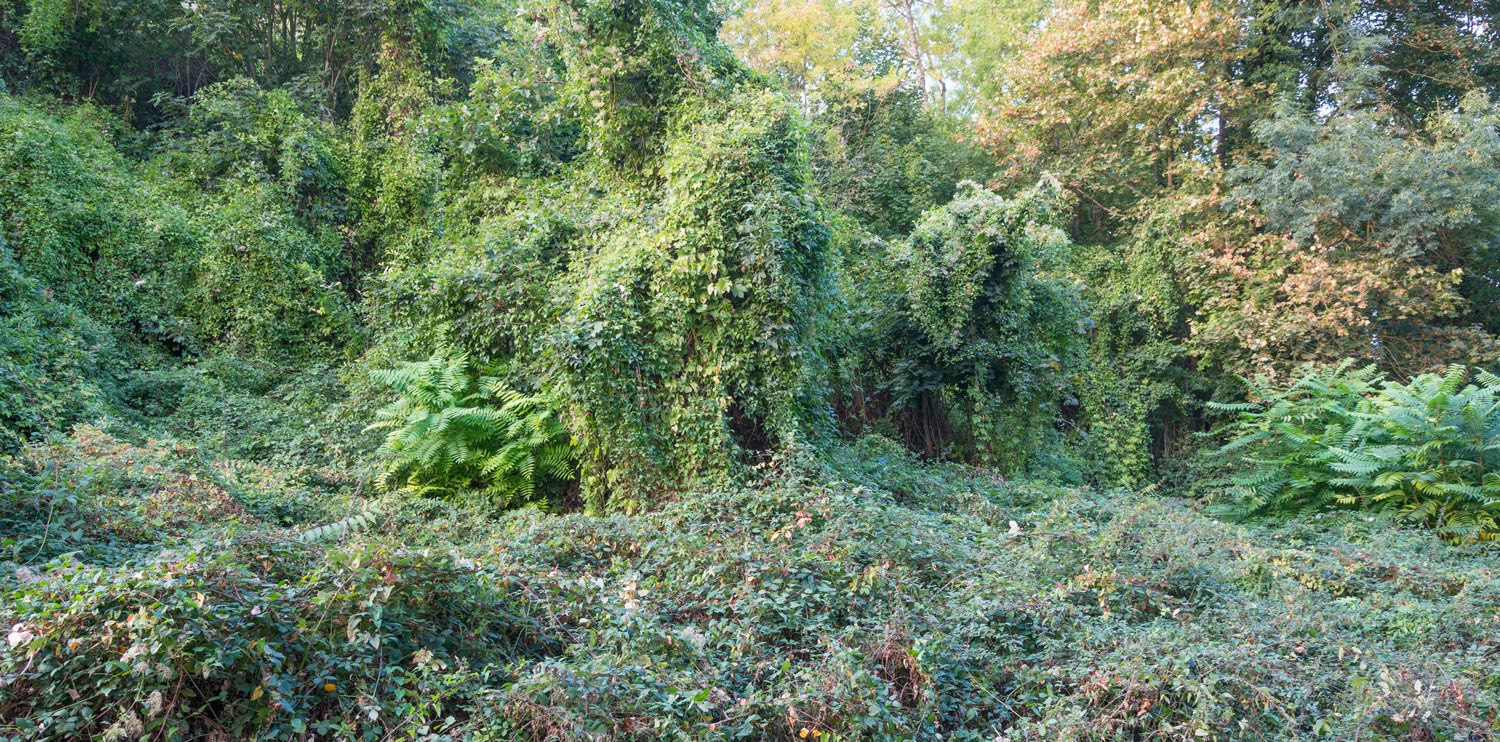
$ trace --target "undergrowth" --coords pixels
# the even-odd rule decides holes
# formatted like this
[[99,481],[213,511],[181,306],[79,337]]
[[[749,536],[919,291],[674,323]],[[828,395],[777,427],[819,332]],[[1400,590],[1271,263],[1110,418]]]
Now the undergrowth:
[[1500,687],[1492,668],[1500,651],[1500,559],[1488,545],[1450,546],[1370,516],[1333,513],[1278,527],[1224,525],[1187,500],[1005,481],[980,469],[920,464],[898,446],[870,436],[815,459],[794,449],[761,466],[743,487],[680,496],[652,514],[600,516],[494,512],[402,494],[365,498],[357,480],[325,471],[232,464],[172,440],[129,444],[92,427],[31,447],[0,470],[5,551],[0,616],[9,638],[0,655],[0,735],[23,739],[825,739],[1497,739]]

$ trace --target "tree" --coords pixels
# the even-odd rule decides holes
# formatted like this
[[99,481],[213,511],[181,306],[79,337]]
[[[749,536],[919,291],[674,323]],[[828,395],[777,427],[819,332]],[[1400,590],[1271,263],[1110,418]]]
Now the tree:
[[889,421],[909,447],[928,456],[945,456],[1013,471],[1028,464],[1058,422],[1061,402],[1081,365],[1086,314],[1074,283],[1053,270],[1065,261],[1069,241],[1056,223],[1065,213],[1063,195],[1049,183],[1007,200],[973,183],[965,183],[952,201],[923,215],[909,237],[899,242],[865,241],[845,262],[861,279],[850,291],[847,326],[838,335],[841,404],[846,418],[859,425]]
[[1264,155],[1235,170],[1227,207],[1235,211],[1203,235],[1211,278],[1202,288],[1197,338],[1206,355],[1239,372],[1285,373],[1296,361],[1334,361],[1347,357],[1375,360],[1400,374],[1410,375],[1455,361],[1488,362],[1500,356],[1494,301],[1494,252],[1500,232],[1500,111],[1482,94],[1471,94],[1458,109],[1434,113],[1420,130],[1407,128],[1391,110],[1379,107],[1343,109],[1322,122],[1288,109],[1256,126]]
[[1238,20],[1216,3],[1157,0],[1066,0],[1058,4],[1006,72],[998,100],[980,115],[979,137],[1001,162],[1004,181],[1018,185],[1032,182],[1044,172],[1052,173],[1078,198],[1080,214],[1074,229],[1075,238],[1104,241],[1119,234],[1133,206],[1193,182],[1211,181],[1220,153],[1218,134],[1244,103],[1248,91],[1229,74],[1241,51]]
[[870,95],[877,98],[899,89],[907,73],[896,29],[887,20],[876,3],[853,0],[770,0],[745,4],[726,21],[720,35],[750,66],[774,79],[796,99],[805,116],[815,117],[842,100]]

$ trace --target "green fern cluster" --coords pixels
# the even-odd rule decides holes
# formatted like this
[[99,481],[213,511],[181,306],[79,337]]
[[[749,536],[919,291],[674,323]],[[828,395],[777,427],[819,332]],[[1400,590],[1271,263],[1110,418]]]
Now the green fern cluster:
[[510,388],[501,379],[470,373],[466,356],[449,356],[439,353],[425,361],[404,364],[397,369],[372,371],[372,377],[397,392],[398,399],[377,412],[376,421],[366,429],[388,431],[382,450],[386,457],[380,483],[417,494],[449,497],[467,493],[480,493],[505,506],[547,502],[577,478],[576,443],[555,412],[556,407],[548,397],[527,395]]
[[1250,384],[1262,404],[1216,405],[1217,409],[1240,413],[1231,427],[1232,440],[1218,452],[1222,456],[1242,455],[1245,466],[1232,480],[1240,509],[1251,515],[1283,515],[1341,506],[1392,512],[1400,518],[1432,526],[1448,540],[1492,540],[1500,533],[1500,376],[1454,364],[1442,374],[1421,374],[1405,384],[1388,380],[1374,366],[1353,369],[1350,361],[1331,369],[1306,371],[1291,384],[1277,389],[1261,381]]
[[1220,457],[1241,457],[1235,474],[1230,478],[1239,508],[1249,515],[1299,515],[1340,504],[1340,494],[1329,484],[1338,475],[1332,470],[1334,448],[1347,449],[1352,446],[1357,413],[1368,397],[1376,392],[1381,375],[1375,366],[1353,369],[1350,361],[1330,369],[1309,369],[1285,387],[1276,387],[1263,379],[1247,380],[1252,398],[1260,403],[1210,404],[1215,411],[1238,413],[1229,429],[1231,440],[1217,452]]

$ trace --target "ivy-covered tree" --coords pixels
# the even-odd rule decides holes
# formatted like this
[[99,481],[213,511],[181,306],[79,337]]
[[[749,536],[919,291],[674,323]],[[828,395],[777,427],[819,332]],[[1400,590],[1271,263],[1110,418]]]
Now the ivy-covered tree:
[[841,396],[845,416],[864,425],[887,420],[911,448],[931,456],[947,456],[1013,471],[1024,467],[1053,432],[1082,361],[1086,324],[1084,308],[1074,281],[1060,272],[1071,244],[1057,223],[1067,217],[1066,198],[1051,183],[1008,200],[967,182],[952,202],[925,215],[907,239],[900,242],[866,241],[850,259],[885,266],[883,270],[865,273],[849,298],[851,318],[839,339]]
[[634,508],[676,488],[729,475],[735,466],[814,432],[824,403],[815,396],[815,331],[830,250],[828,232],[810,188],[804,132],[793,109],[768,91],[743,88],[724,101],[705,101],[681,112],[660,165],[665,197],[607,233],[575,278],[578,292],[563,321],[560,349],[578,428],[584,440],[585,493],[594,503]]

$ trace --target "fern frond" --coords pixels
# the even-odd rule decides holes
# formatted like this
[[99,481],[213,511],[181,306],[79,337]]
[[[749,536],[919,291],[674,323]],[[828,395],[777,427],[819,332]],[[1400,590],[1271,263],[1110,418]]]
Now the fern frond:
[[493,494],[507,505],[529,503],[547,478],[566,480],[577,475],[577,452],[567,428],[557,416],[555,403],[547,397],[526,395],[494,377],[471,375],[464,356],[438,352],[425,361],[405,364],[397,368],[371,371],[371,377],[393,390],[398,398],[376,412],[375,421],[365,429],[386,431],[382,452],[386,459],[378,483],[385,488],[404,477],[403,490],[425,494],[456,492],[473,485]]

